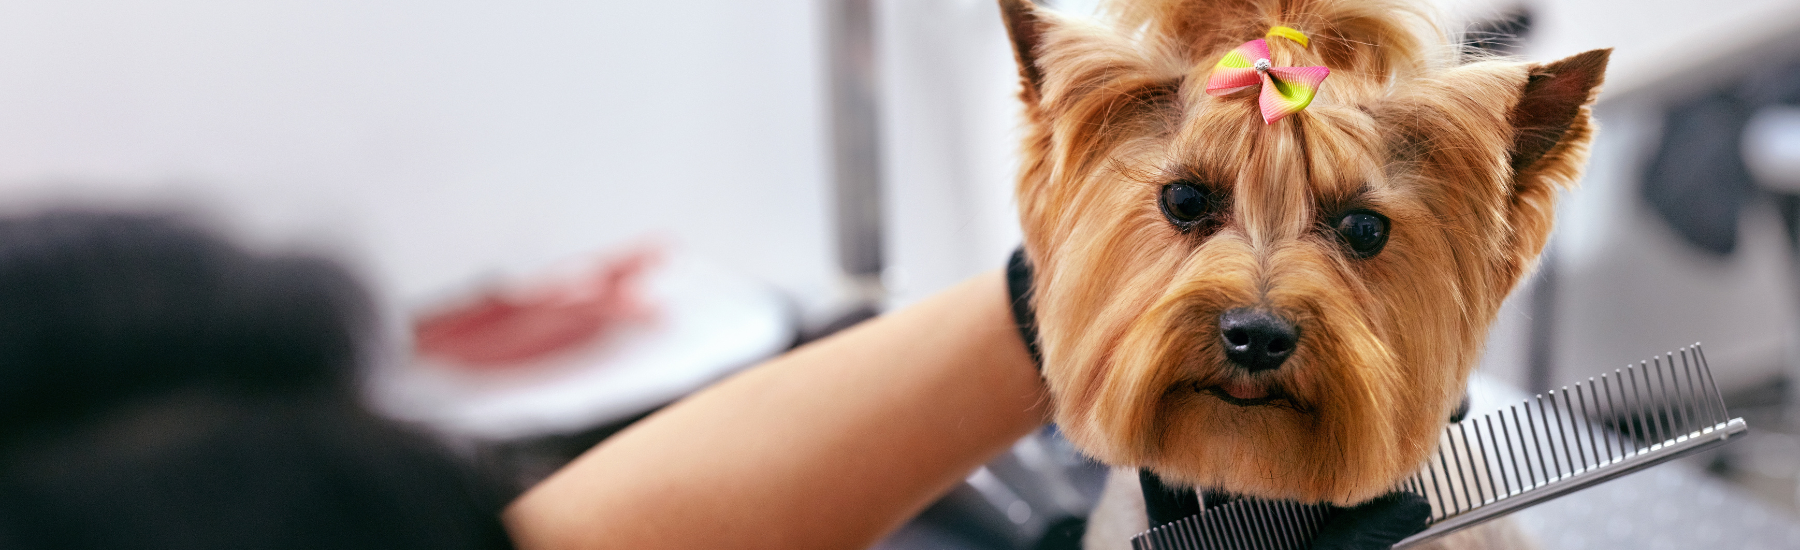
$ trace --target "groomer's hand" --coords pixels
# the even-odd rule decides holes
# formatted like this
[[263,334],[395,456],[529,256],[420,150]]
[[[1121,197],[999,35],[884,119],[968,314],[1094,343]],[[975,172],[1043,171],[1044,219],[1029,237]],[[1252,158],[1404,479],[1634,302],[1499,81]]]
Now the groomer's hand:
[[1339,510],[1319,531],[1311,546],[1311,550],[1385,550],[1402,540],[1425,529],[1431,512],[1430,506],[1424,497],[1410,492],[1394,492],[1358,506]]

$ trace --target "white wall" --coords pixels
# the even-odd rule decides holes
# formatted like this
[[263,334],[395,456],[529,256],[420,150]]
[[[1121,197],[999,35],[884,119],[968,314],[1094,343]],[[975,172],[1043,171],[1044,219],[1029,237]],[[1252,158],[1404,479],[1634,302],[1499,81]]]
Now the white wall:
[[1791,35],[1800,21],[1800,3],[1789,0],[1741,0],[1719,1],[1695,0],[1536,0],[1525,2],[1534,9],[1534,36],[1524,52],[1528,58],[1550,60],[1596,48],[1615,48],[1607,75],[1607,89],[1612,92],[1626,92],[1649,86],[1665,87],[1692,84],[1691,80],[1705,80],[1700,70],[1709,65],[1752,65],[1770,60],[1756,50],[1757,45]]
[[1597,374],[1698,340],[1704,343],[1721,386],[1730,391],[1762,383],[1794,365],[1796,345],[1795,265],[1777,213],[1766,202],[1746,209],[1740,224],[1738,251],[1725,258],[1712,257],[1685,243],[1651,210],[1641,194],[1643,171],[1661,136],[1665,105],[1726,83],[1760,67],[1767,71],[1793,59],[1800,46],[1792,37],[1800,27],[1800,4],[1789,0],[1592,2],[1552,0],[1535,3],[1538,27],[1524,53],[1531,59],[1549,60],[1594,48],[1615,48],[1597,114],[1600,125],[1586,179],[1561,205],[1555,241],[1558,282],[1552,362],[1557,383]]
[[826,296],[835,283],[827,215],[817,3],[810,0],[702,3],[533,1],[166,0],[158,2],[75,0],[8,0],[0,4],[0,203],[15,208],[67,199],[199,205],[258,238],[301,236],[347,249],[388,296],[409,305],[491,274],[517,272],[591,254],[645,234],[664,234],[704,256],[804,296]]
[[892,307],[911,303],[979,272],[1000,268],[1021,240],[1013,195],[1020,135],[1017,67],[994,0],[888,0],[877,3],[878,37],[883,84],[884,159],[887,267],[883,277]]
[[[836,291],[826,170],[819,0],[702,3],[531,1],[506,4],[410,0],[380,2],[172,0],[153,3],[87,0],[6,0],[0,14],[0,208],[19,208],[72,197],[93,201],[198,204],[259,239],[299,236],[345,248],[395,303],[409,306],[495,273],[515,273],[600,251],[644,234],[666,234],[702,255],[768,281],[817,306]],[[999,263],[1018,239],[1012,189],[1017,138],[1016,73],[992,0],[881,0],[877,5],[882,85],[890,303],[905,304]],[[1790,27],[1800,4],[1780,0],[1601,2],[1542,0],[1528,58],[1548,59],[1606,45],[1618,46],[1608,93],[1655,86],[1715,53]],[[1624,214],[1613,185],[1595,180],[1563,218],[1567,226],[1603,235]],[[1518,327],[1502,325],[1492,364],[1517,364]],[[1444,0],[1456,13],[1477,13],[1510,0]],[[1566,243],[1576,265],[1584,261],[1590,236]],[[1076,12],[1091,11],[1091,0],[1057,2]],[[1516,326],[1528,318],[1516,307],[1503,317]],[[1600,152],[1596,173],[1617,167]]]

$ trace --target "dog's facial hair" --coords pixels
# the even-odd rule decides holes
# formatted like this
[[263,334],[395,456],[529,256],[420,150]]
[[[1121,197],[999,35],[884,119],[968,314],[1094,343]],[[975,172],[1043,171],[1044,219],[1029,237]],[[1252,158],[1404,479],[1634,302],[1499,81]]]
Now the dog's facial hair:
[[[1218,2],[1152,1],[1113,6],[1114,26],[1070,19],[1019,0],[1001,0],[1020,63],[1026,130],[1018,192],[1027,253],[1037,269],[1034,284],[1045,371],[1064,432],[1086,452],[1109,464],[1150,468],[1165,479],[1255,496],[1353,504],[1381,494],[1418,469],[1458,400],[1500,303],[1535,262],[1551,227],[1555,194],[1578,180],[1593,129],[1588,108],[1601,79],[1608,51],[1594,51],[1542,66],[1506,60],[1459,63],[1416,9],[1402,3],[1311,0]],[[1200,89],[1218,56],[1276,24],[1300,28],[1313,36],[1311,47],[1270,39],[1275,65],[1327,65],[1334,72],[1308,109],[1266,126],[1256,113],[1254,93],[1212,98]],[[1225,359],[1218,318],[1235,307],[1269,311],[1297,327],[1298,345],[1278,369],[1250,373]],[[1158,203],[1160,190],[1173,182],[1193,186],[1220,200],[1204,225],[1173,224]],[[1349,249],[1334,227],[1347,212],[1377,212],[1389,226],[1385,247],[1367,258]]]

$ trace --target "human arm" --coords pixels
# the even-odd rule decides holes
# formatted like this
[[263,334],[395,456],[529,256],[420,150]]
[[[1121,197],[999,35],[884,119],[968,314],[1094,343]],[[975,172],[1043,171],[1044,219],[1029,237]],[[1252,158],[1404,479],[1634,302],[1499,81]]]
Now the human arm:
[[1047,392],[1014,328],[1003,276],[997,271],[980,275],[911,307],[886,315],[772,360],[680,401],[600,444],[519,498],[506,510],[507,525],[520,549],[648,548],[859,548],[868,546],[935,499],[974,469],[1046,421]]

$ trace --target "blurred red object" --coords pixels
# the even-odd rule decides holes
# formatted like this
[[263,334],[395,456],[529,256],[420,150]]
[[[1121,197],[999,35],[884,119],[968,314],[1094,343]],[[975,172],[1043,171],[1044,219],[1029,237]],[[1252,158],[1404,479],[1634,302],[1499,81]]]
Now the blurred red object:
[[527,365],[587,346],[627,322],[652,317],[653,309],[643,298],[642,275],[661,258],[660,247],[645,244],[621,256],[586,277],[525,288],[488,288],[464,304],[416,318],[413,328],[416,355],[447,364],[474,368],[491,369]]

